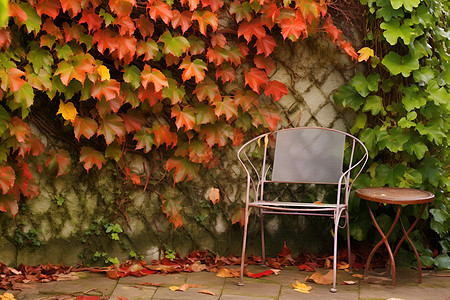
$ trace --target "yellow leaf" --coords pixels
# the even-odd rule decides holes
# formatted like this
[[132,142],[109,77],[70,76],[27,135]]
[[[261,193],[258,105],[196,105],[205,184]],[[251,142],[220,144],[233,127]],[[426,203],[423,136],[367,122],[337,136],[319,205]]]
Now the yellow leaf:
[[313,288],[310,286],[305,285],[307,284],[303,284],[297,281],[296,280],[296,284],[292,284],[294,290],[303,293],[309,293],[309,291]]
[[168,288],[172,291],[174,291],[178,290],[179,286],[171,286]]
[[369,58],[374,56],[374,51],[370,48],[366,47],[362,47],[358,52],[359,53],[358,62],[367,61]]
[[72,102],[65,103],[61,100],[60,102],[59,109],[57,113],[58,114],[62,114],[62,116],[65,120],[69,120],[72,122],[74,121],[77,115],[77,111]]
[[102,65],[100,66],[99,66],[97,70],[99,75],[100,75],[102,81],[106,80],[110,80],[110,74],[109,70],[106,66]]

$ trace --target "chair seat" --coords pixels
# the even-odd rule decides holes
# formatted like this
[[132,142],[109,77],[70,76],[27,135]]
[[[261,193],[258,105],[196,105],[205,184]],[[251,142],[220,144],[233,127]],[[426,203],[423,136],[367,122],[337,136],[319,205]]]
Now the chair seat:
[[292,202],[270,201],[259,201],[255,202],[249,203],[249,206],[262,208],[265,209],[287,209],[295,211],[306,210],[334,210],[338,207],[343,207],[346,205],[340,204],[341,205],[335,204],[322,203],[320,204],[312,203]]

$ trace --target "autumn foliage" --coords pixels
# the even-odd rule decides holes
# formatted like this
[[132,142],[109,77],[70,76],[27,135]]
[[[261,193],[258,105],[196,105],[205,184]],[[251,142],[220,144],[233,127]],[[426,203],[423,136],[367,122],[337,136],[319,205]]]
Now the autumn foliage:
[[[28,199],[38,195],[39,189],[30,169],[40,171],[47,168],[57,176],[66,174],[74,163],[82,164],[87,171],[103,168],[107,161],[113,161],[126,179],[136,185],[143,185],[149,180],[132,173],[124,161],[124,155],[129,151],[146,155],[160,150],[163,164],[172,175],[171,184],[194,178],[200,168],[211,168],[217,164],[216,149],[226,145],[240,145],[247,134],[275,129],[281,119],[273,103],[288,93],[284,83],[269,79],[275,63],[271,57],[275,47],[304,39],[313,32],[323,32],[354,59],[357,55],[351,44],[343,40],[341,31],[333,24],[325,1],[301,0],[268,1],[262,0],[225,2],[221,0],[138,1],[134,0],[40,0],[14,1],[10,3],[10,25],[0,30],[0,210],[17,214],[20,195]],[[181,208],[176,199],[164,198],[161,207],[176,227],[183,223],[178,213]],[[36,135],[30,124],[40,129],[53,139],[59,139],[69,148],[57,149]],[[32,156],[45,156],[45,166],[33,164]]]

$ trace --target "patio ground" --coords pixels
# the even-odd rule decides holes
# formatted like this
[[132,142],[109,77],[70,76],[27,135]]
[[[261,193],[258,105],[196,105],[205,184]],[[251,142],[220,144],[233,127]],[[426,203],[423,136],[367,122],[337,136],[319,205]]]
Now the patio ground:
[[[297,267],[286,267],[277,275],[272,275],[258,279],[246,278],[244,287],[237,286],[238,278],[221,278],[210,272],[168,274],[168,275],[155,274],[142,277],[127,277],[116,280],[109,279],[103,274],[86,272],[78,273],[80,280],[43,283],[24,284],[23,291],[10,291],[19,300],[39,299],[54,300],[63,300],[76,299],[78,295],[103,296],[110,296],[110,300],[162,299],[160,300],[179,299],[212,300],[216,299],[225,300],[263,300],[276,299],[280,300],[301,299],[343,299],[347,300],[360,299],[402,299],[406,300],[415,299],[434,299],[450,300],[450,271],[438,271],[424,270],[422,284],[417,283],[418,274],[416,270],[399,269],[397,273],[397,286],[392,286],[389,281],[373,283],[369,283],[352,276],[343,270],[338,270],[338,292],[333,294],[329,292],[330,285],[320,285],[308,282],[306,284],[312,287],[309,294],[300,293],[294,290],[291,284],[297,280],[302,283],[307,275],[311,275],[311,272],[299,271]],[[184,283],[203,286],[189,289],[185,291],[172,291],[169,286],[179,286]],[[251,266],[250,271],[259,272],[265,269],[258,266]],[[355,285],[342,285],[342,281],[356,281]],[[199,293],[199,290],[208,290],[216,295],[211,295]],[[329,270],[319,270],[324,274]],[[153,287],[149,284],[161,284]],[[355,273],[363,274],[361,270]]]

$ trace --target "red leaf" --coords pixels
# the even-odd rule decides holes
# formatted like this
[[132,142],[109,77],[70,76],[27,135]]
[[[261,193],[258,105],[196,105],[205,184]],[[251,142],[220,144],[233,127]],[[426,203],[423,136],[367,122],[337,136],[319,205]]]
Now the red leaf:
[[267,128],[271,131],[275,130],[278,125],[278,122],[282,121],[279,112],[275,109],[271,107],[266,107],[260,106],[262,107],[253,107],[249,112],[252,116],[252,124],[257,128],[260,124],[261,125],[266,128]]
[[231,67],[228,63],[224,63],[224,64],[217,68],[216,73],[216,78],[218,81],[219,77],[222,81],[224,83],[228,81],[233,82],[236,76],[236,72],[235,69]]
[[3,194],[5,194],[14,186],[15,178],[15,173],[11,166],[6,165],[2,165],[1,167],[0,165],[0,187],[2,190]]
[[215,111],[215,113],[218,118],[222,115],[225,115],[227,121],[232,118],[238,115],[238,110],[237,105],[234,101],[232,97],[227,96],[225,97],[224,97],[223,101],[214,101]]
[[276,4],[277,3],[272,3],[269,5],[267,5],[262,8],[262,11],[261,9],[263,19],[264,19],[273,23],[277,20],[280,14],[280,11]]
[[[239,66],[241,64],[241,60],[247,55],[243,53],[241,48],[238,46],[234,46],[232,47],[231,47],[228,53],[230,62],[234,64],[235,66]],[[248,49],[247,47],[247,51],[248,53]]]
[[195,82],[198,83],[202,81],[204,79],[205,75],[205,70],[207,70],[207,68],[206,63],[202,60],[200,59],[196,59],[192,62],[189,57],[186,56],[180,65],[180,69],[184,69],[183,74],[182,72],[182,77],[184,81],[188,80],[193,77],[195,78]]
[[86,9],[88,10],[83,10],[82,15],[82,16],[79,21],[79,24],[86,23],[88,27],[89,32],[96,31],[100,29],[102,25],[103,19],[92,9]]
[[45,165],[51,170],[57,169],[57,173],[56,177],[66,174],[69,170],[71,165],[71,159],[69,154],[66,150],[62,149],[61,149],[56,152],[53,150],[50,151],[47,159]]
[[19,118],[15,116],[10,120],[9,128],[10,134],[10,135],[15,137],[19,143],[27,143],[28,141],[31,137],[31,130],[29,126],[29,125],[24,122]]
[[189,7],[190,11],[194,11],[197,7],[200,1],[201,0],[180,0],[180,3],[183,5],[187,3],[189,4]]
[[12,17],[16,17],[18,22],[21,23],[22,23],[28,20],[28,17],[24,10],[17,4],[13,2],[9,2],[9,15]]
[[170,144],[171,146],[172,144],[172,149],[177,143],[177,141],[178,137],[176,133],[170,131],[170,126],[168,125],[159,125],[153,124],[152,129],[153,129],[153,133],[155,137],[154,141],[157,147],[158,147],[164,143],[166,144],[166,150]]
[[81,150],[80,154],[80,162],[82,162],[87,172],[95,165],[96,165],[99,170],[100,170],[102,166],[106,161],[102,153],[93,149],[94,148],[84,146]]
[[100,300],[102,299],[98,296],[90,296],[80,295],[75,299],[78,300]]
[[189,153],[189,160],[196,163],[207,163],[212,159],[213,155],[212,149],[208,146],[202,141],[198,140],[194,140],[190,142],[188,151]]
[[253,60],[257,68],[264,69],[268,75],[269,74],[270,74],[275,66],[274,63],[273,59],[270,57],[265,57],[262,55],[256,55]]
[[119,18],[125,17],[130,15],[132,11],[134,6],[136,5],[136,1],[134,0],[109,0],[109,6],[112,12],[116,13]]
[[165,214],[169,217],[169,221],[174,224],[175,228],[176,229],[182,226],[183,222],[181,216],[179,215],[179,211],[180,211],[182,207],[179,201],[174,200],[170,198],[166,199],[165,200],[165,196],[162,202],[162,209]]
[[41,18],[42,18],[43,13],[49,16],[53,19],[54,19],[59,15],[59,11],[61,7],[60,2],[61,1],[55,0],[39,0],[35,7],[36,11]]
[[[296,14],[296,16],[292,18],[286,18],[281,20],[282,36],[283,34],[284,39],[290,38],[294,41],[298,39],[301,35],[303,33],[305,38],[308,35],[307,28],[305,21],[301,15],[302,14]],[[291,35],[295,38],[289,37],[291,36]]]
[[270,275],[274,274],[274,271],[272,270],[267,270],[263,271],[259,273],[252,273],[247,271],[246,274],[248,276],[252,278],[261,278],[261,277]]
[[214,34],[212,35],[211,36],[211,43],[212,47],[214,47],[218,46],[222,48],[225,48],[227,42],[226,37],[222,34]]
[[90,139],[97,131],[98,126],[96,121],[92,119],[87,117],[85,118],[77,116],[74,122],[73,123],[75,136],[79,142],[79,140],[82,134],[83,135],[88,139]]
[[173,10],[172,13],[173,16],[171,21],[172,27],[172,28],[176,29],[179,25],[181,27],[182,33],[184,33],[189,29],[192,24],[192,12],[188,11],[184,11],[181,13],[177,10]]
[[97,136],[102,135],[104,136],[105,140],[108,145],[112,143],[117,135],[120,138],[124,137],[126,133],[126,130],[121,117],[115,114],[109,114],[104,117],[100,122],[100,124],[97,132]]
[[60,0],[61,4],[62,11],[65,12],[70,10],[71,12],[70,16],[73,18],[81,12],[81,1],[65,0]]
[[245,209],[239,206],[237,206],[234,210],[231,217],[231,223],[234,224],[238,222],[239,222],[241,227],[245,226],[244,225],[245,211]]
[[225,61],[228,60],[228,51],[225,49],[218,46],[217,46],[213,48],[208,48],[206,57],[207,55],[208,60],[210,63],[214,63],[214,65],[219,66]]
[[326,31],[329,36],[333,38],[333,43],[337,43],[335,42],[342,39],[342,31],[340,30],[334,25],[332,20],[330,16],[325,20],[323,27]]
[[220,99],[221,97],[218,86],[211,80],[207,78],[208,79],[198,84],[196,88],[193,92],[197,97],[200,102],[203,101],[208,98],[210,102],[218,98]]
[[93,45],[97,44],[97,49],[100,53],[104,54],[104,50],[108,49],[110,53],[118,49],[119,46],[117,36],[118,38],[118,34],[114,32],[107,28],[108,29],[101,29],[97,31],[93,34]]
[[315,272],[313,271],[316,271],[310,266],[306,264],[301,264],[297,267],[299,267],[299,271]]
[[118,41],[117,41],[120,46],[117,50],[118,58],[121,59],[126,59],[126,61],[130,62],[133,58],[136,52],[137,41],[135,37],[127,35],[125,36],[119,36],[117,37]]
[[142,85],[139,89],[138,93],[138,97],[142,103],[143,102],[147,99],[149,100],[150,106],[152,106],[159,102],[162,98],[162,91],[160,91],[156,93],[153,85],[152,85],[145,88]]
[[266,85],[268,82],[268,78],[266,73],[262,70],[255,68],[251,68],[250,71],[245,70],[245,84],[250,86],[250,88],[254,91],[259,94],[259,90],[262,85]]
[[152,68],[148,65],[144,65],[144,69],[141,73],[141,78],[142,86],[146,89],[149,83],[153,83],[154,88],[155,92],[157,92],[161,91],[163,87],[168,87],[169,85],[168,81],[165,75],[159,70],[155,68]]
[[136,27],[134,23],[129,16],[126,16],[119,19],[116,19],[113,24],[119,27],[119,34],[123,36],[127,34],[131,36],[132,35],[133,35],[136,29]]
[[44,144],[41,142],[40,138],[36,137],[33,137],[31,141],[31,146],[32,154],[33,156],[37,156],[44,152],[45,148]]
[[4,49],[7,50],[11,43],[12,38],[10,29],[8,28],[4,28],[0,30],[0,49]]
[[266,95],[272,95],[274,99],[274,101],[276,101],[280,100],[283,96],[288,94],[288,91],[286,86],[282,83],[278,81],[274,80],[275,81],[270,81],[264,91]]
[[341,46],[344,50],[352,59],[358,59],[358,55],[353,47],[350,42],[340,41],[339,42]]
[[254,105],[258,103],[258,96],[252,91],[246,91],[244,95],[241,90],[237,90],[234,96],[235,100],[236,103],[241,106],[244,112],[248,111]]
[[202,0],[202,7],[204,8],[208,6],[210,6],[211,10],[214,12],[220,9],[224,4],[225,3],[221,0]]
[[91,90],[91,95],[96,98],[100,101],[102,100],[102,96],[104,96],[105,100],[109,101],[119,96],[120,90],[120,83],[113,79],[109,80],[99,81],[97,81],[93,86]]
[[273,37],[268,35],[266,36],[261,38],[256,41],[257,53],[258,54],[264,53],[266,58],[268,56],[273,52],[275,45],[276,47],[276,43]]
[[152,35],[154,31],[154,26],[153,24],[145,15],[141,14],[138,20],[135,21],[141,35],[144,39],[149,36],[153,36]]
[[172,12],[170,6],[160,0],[157,0],[152,3],[151,0],[146,7],[149,9],[149,14],[151,18],[155,21],[157,20],[158,16],[162,19],[164,23],[168,25],[172,18],[173,17]]
[[176,122],[175,123],[177,127],[178,131],[183,125],[185,128],[184,132],[193,128],[195,124],[195,109],[192,107],[184,107],[182,111],[179,106],[180,105],[176,105],[172,107],[172,111],[171,116],[176,118]]
[[231,126],[226,123],[218,120],[215,124],[210,124],[202,125],[200,133],[200,138],[206,141],[206,142],[211,149],[216,143],[220,148],[221,147],[227,144],[228,140],[233,138],[233,131]]
[[9,68],[7,72],[8,75],[9,85],[11,92],[16,92],[24,85],[25,81],[25,80],[20,77],[26,74],[22,71],[16,68]]
[[249,22],[245,20],[241,23],[239,25],[238,33],[238,37],[242,36],[243,35],[245,39],[246,39],[248,43],[251,41],[253,35],[257,37],[257,39],[260,39],[267,35],[261,19],[259,18],[253,20]]
[[244,140],[244,136],[241,130],[236,128],[233,128],[233,146],[238,146],[242,144]]
[[169,158],[166,164],[166,168],[169,172],[173,169],[175,169],[175,172],[173,178],[174,183],[175,183],[186,180],[188,181],[193,179],[193,178],[197,176],[198,169],[198,165],[194,163],[189,161],[187,158],[181,157],[175,157],[177,156]]
[[218,19],[217,15],[209,11],[205,10],[195,10],[192,17],[192,20],[196,20],[198,22],[199,26],[200,33],[206,36],[207,26],[208,25],[210,25],[214,32],[217,30],[218,24]]
[[253,16],[252,12],[253,10],[251,6],[248,2],[243,2],[234,0],[230,5],[230,14],[235,14],[235,18],[237,23],[238,23],[245,19],[245,20],[249,22],[251,21]]
[[133,131],[139,131],[145,123],[146,121],[143,115],[138,111],[132,110],[128,110],[126,114],[122,114],[121,116],[123,120],[124,125],[127,131],[127,133],[131,133]]

